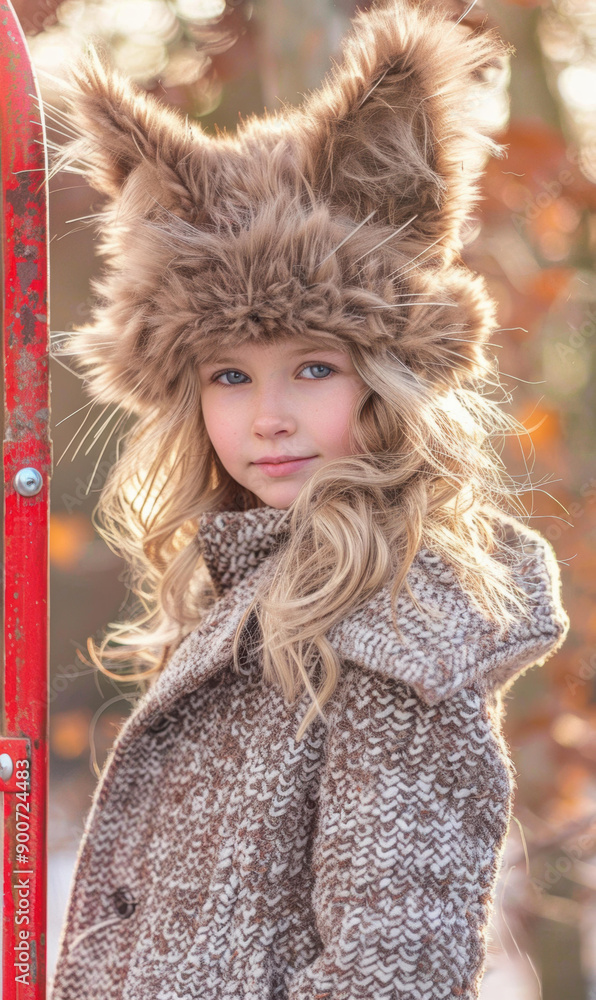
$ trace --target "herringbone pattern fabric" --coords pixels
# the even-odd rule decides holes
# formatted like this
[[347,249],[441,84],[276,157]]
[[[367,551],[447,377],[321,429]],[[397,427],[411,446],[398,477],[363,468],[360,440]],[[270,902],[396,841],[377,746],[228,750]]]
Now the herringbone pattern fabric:
[[[204,516],[200,526],[206,562],[219,596],[204,622],[185,639],[122,728],[103,771],[86,824],[70,895],[51,1000],[432,1000],[477,998],[486,954],[486,937],[511,809],[514,780],[508,749],[501,734],[499,693],[471,669],[449,697],[423,697],[420,690],[379,663],[372,670],[346,657],[340,685],[326,708],[329,725],[316,718],[299,745],[294,739],[309,699],[290,709],[276,689],[262,683],[260,662],[245,655],[240,673],[230,670],[231,641],[238,621],[258,581],[273,568],[283,510],[263,509]],[[543,561],[549,545],[519,525],[534,560],[531,574],[542,611],[532,635],[512,632],[511,645],[491,660],[491,670],[527,662],[530,648],[544,658],[561,645],[567,626],[552,562]],[[472,607],[461,605],[463,634],[472,650],[475,637],[468,630]],[[437,654],[430,644],[425,689],[431,692]],[[353,640],[353,625],[335,637],[338,645]],[[365,626],[374,634],[374,619]]]

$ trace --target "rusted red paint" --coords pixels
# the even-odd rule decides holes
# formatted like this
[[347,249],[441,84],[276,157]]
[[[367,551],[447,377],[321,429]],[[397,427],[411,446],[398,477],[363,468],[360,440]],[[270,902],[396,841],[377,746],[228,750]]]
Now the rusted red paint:
[[[51,456],[49,429],[48,221],[46,144],[39,95],[25,40],[11,4],[0,0],[0,142],[3,233],[3,343],[5,382],[4,439],[4,605],[5,655],[4,708],[0,752],[9,753],[17,766],[11,779],[0,787],[4,792],[3,922],[2,1000],[46,1000],[48,729],[48,517]],[[34,497],[23,497],[15,490],[14,477],[20,468],[32,466],[42,474],[43,488]]]

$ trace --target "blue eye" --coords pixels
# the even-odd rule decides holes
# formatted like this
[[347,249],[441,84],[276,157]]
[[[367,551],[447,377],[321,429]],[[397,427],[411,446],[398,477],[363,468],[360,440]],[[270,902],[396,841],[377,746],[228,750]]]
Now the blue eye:
[[[239,376],[242,378],[247,378],[241,372],[233,370],[228,370],[223,372],[218,375],[213,377],[213,381],[218,382],[225,375],[234,375]],[[219,383],[225,385],[233,385],[244,384],[237,381],[232,381],[234,382]]]
[[[211,381],[228,386],[245,384],[237,379],[230,381],[222,382],[223,376],[235,376],[241,379],[249,378],[242,373],[233,369],[229,369],[213,376]],[[308,380],[322,380],[328,377],[328,374],[332,373],[336,370],[329,366],[321,364],[312,364],[304,367],[301,372],[307,371],[308,369],[322,371],[322,376],[316,375]]]
[[320,364],[315,364],[307,366],[306,367],[306,368],[302,370],[305,371],[309,368],[313,370],[316,369],[322,370],[321,369],[328,371],[326,372],[332,372],[333,370],[328,366]]

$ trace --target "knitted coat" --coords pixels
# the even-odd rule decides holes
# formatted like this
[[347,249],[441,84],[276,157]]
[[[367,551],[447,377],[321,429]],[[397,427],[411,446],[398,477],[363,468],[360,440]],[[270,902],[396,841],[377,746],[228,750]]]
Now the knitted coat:
[[327,633],[343,665],[339,687],[325,707],[327,724],[317,716],[299,744],[294,738],[309,701],[308,695],[290,709],[275,686],[263,683],[258,657],[244,657],[240,673],[232,669],[231,647],[235,629],[259,582],[271,572],[284,535],[278,528],[284,510],[267,507],[202,515],[198,534],[217,597],[201,624],[186,636],[121,728],[101,774],[85,826],[67,906],[51,1000],[433,1000],[478,998],[486,954],[487,932],[511,811],[515,774],[501,730],[503,693],[524,669],[549,657],[561,645],[570,624],[561,603],[558,566],[549,542],[515,519],[504,518],[508,542],[526,553],[518,577],[535,598],[533,623],[518,621],[503,641],[460,587],[451,569],[427,549],[418,553],[408,575],[414,594],[446,612],[442,624],[421,615],[405,593],[399,598],[400,641],[391,623],[389,590],[383,590]]

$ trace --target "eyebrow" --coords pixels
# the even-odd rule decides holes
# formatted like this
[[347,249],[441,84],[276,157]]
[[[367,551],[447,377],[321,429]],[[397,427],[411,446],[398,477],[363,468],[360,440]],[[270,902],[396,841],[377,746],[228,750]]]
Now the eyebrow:
[[[340,347],[328,347],[314,344],[310,347],[305,347],[297,348],[289,353],[293,356],[297,356],[319,352],[330,353],[343,353]],[[228,356],[224,357],[218,357],[210,360],[205,364],[213,365],[238,363],[238,358],[233,358]]]

